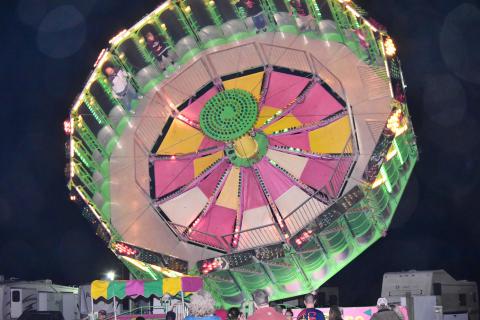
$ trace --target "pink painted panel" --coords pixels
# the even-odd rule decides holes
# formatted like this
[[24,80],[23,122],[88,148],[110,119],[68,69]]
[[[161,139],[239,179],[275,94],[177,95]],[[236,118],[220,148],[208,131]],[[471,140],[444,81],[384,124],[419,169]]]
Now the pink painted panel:
[[189,119],[199,123],[200,113],[207,101],[212,97],[218,92],[216,88],[214,87],[213,87],[206,92],[196,100],[186,107],[181,113],[181,114]]
[[270,107],[284,108],[298,96],[306,86],[309,82],[309,79],[293,75],[278,72],[273,72],[271,73],[269,81],[267,94],[266,96],[265,105],[272,106]]
[[199,187],[208,199],[209,198],[213,195],[216,186],[226,169],[231,165],[225,161],[217,167],[203,180],[199,183]]
[[169,159],[167,160],[157,160],[154,164],[155,186],[155,194],[157,198],[191,182],[194,177],[194,173],[193,160],[185,160]]
[[274,200],[276,200],[293,186],[294,186],[294,182],[287,177],[278,169],[269,164],[265,158],[256,165],[259,170],[266,187],[269,193]]
[[257,179],[252,169],[250,168],[242,168],[242,196],[243,210],[245,211],[256,208],[261,207],[266,205],[266,201]]
[[[199,231],[214,235],[222,235],[232,233],[234,229],[234,225],[236,217],[236,210],[231,209],[216,205],[213,205],[204,217],[200,221],[196,226],[195,229]],[[194,239],[197,240],[201,234],[197,233]]]
[[202,150],[207,148],[221,146],[225,146],[225,143],[223,142],[216,141],[206,136],[205,136],[200,145],[199,150]]
[[128,296],[143,295],[144,293],[144,281],[140,280],[130,280],[126,282],[126,295]]
[[299,133],[290,135],[269,136],[269,141],[270,145],[285,147],[299,148],[306,151],[310,151],[310,148],[308,132]]
[[309,91],[304,101],[300,103],[293,109],[292,113],[297,119],[303,123],[310,123],[319,121],[325,118],[330,115],[335,113],[343,109],[343,106],[328,93],[321,85],[317,83]]
[[336,160],[317,160],[309,159],[301,176],[300,180],[309,185],[317,189],[319,189],[327,184],[334,171],[335,168],[338,161]]
[[185,292],[196,292],[202,289],[203,287],[203,279],[200,277],[182,277],[181,282],[182,280],[182,290]]

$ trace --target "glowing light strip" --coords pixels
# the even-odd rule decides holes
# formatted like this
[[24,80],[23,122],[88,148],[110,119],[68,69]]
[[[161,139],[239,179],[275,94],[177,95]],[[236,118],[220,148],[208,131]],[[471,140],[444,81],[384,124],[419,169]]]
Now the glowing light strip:
[[97,66],[102,59],[105,54],[108,51],[105,48],[103,49],[102,50],[97,58],[97,59],[93,66],[94,68],[97,67]]
[[115,36],[113,38],[109,40],[109,44],[113,45],[112,46],[116,45],[119,41],[124,39],[127,34],[128,36],[129,32],[126,30],[128,29],[124,29],[121,31]]
[[382,165],[382,167],[380,169],[380,173],[385,183],[385,186],[388,192],[391,193],[392,191],[392,186],[387,173],[384,165]]
[[114,46],[123,40],[133,32],[134,32],[138,29],[139,29],[150,20],[157,14],[166,9],[171,3],[171,1],[167,1],[158,7],[153,11],[144,17],[130,28],[128,30],[126,29],[123,30],[108,42]]
[[387,155],[386,156],[386,160],[388,161],[392,159],[396,154],[397,156],[398,150],[396,146],[395,144],[395,148],[389,151]]
[[380,31],[375,27],[366,19],[352,7],[349,5],[345,3],[348,3],[352,1],[348,0],[338,0],[340,3],[345,4],[346,9],[350,11],[355,17],[360,18],[361,18],[364,23],[373,31],[376,32]]
[[375,181],[374,181],[372,185],[372,189],[375,189],[381,185],[385,182],[385,180],[383,176],[379,176],[381,177],[377,177]]
[[378,32],[378,29],[371,24],[368,20],[364,19],[363,18],[363,22],[371,29],[373,30],[371,31]]
[[156,14],[159,13],[165,9],[168,8],[168,7],[171,3],[171,1],[167,1],[155,9],[152,13],[152,14]]
[[348,10],[353,14],[354,14],[355,17],[360,18],[361,18],[361,15],[354,9],[349,5],[347,5],[345,6],[347,10]]
[[124,259],[135,266],[144,271],[148,273],[156,280],[158,280],[158,276],[152,272],[148,266],[138,260],[124,256],[120,256],[121,259]]
[[[382,35],[380,39],[381,44],[382,52],[384,58],[384,62],[385,68],[387,72],[387,76],[389,80],[391,79],[390,71],[388,65],[386,57],[386,53],[384,45],[384,40]],[[394,98],[394,94],[392,84],[390,80],[389,82],[388,80],[390,92],[392,98]]]
[[149,264],[149,267],[163,274],[168,277],[181,277],[186,275],[184,274],[179,272],[166,268],[161,267],[156,265]]
[[70,179],[73,179],[74,175],[74,166],[73,161],[75,148],[73,135],[75,131],[74,124],[74,122],[72,114],[70,114],[70,125],[71,129],[70,142]]
[[403,165],[405,162],[405,160],[402,155],[396,139],[394,139],[393,142],[394,149],[398,155],[400,162]]

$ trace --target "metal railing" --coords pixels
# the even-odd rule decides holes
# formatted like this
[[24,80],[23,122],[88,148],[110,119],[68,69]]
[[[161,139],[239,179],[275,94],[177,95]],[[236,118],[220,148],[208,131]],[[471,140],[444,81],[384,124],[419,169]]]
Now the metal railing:
[[137,121],[139,121],[134,136],[145,146],[147,150],[151,150],[162,131],[161,131],[168,119],[175,111],[163,97],[160,94],[156,93],[151,99],[140,117],[136,116]]
[[145,145],[141,139],[134,137],[134,176],[135,182],[140,190],[142,191],[147,198],[150,198],[150,184],[151,180],[149,170],[149,162],[150,152]]
[[320,195],[324,196],[326,189],[322,188],[292,211],[283,219],[287,227],[292,234],[296,233],[308,225],[326,209],[330,205],[318,200],[318,196]]
[[230,244],[235,240],[233,239],[238,239],[238,246],[234,247],[235,251],[250,249],[272,244],[279,243],[285,240],[283,234],[279,230],[276,224],[267,225],[224,235],[222,237],[225,243]]
[[167,222],[171,229],[176,233],[178,237],[184,241],[192,242],[204,246],[208,246],[212,248],[228,252],[230,251],[230,246],[224,240],[221,236],[219,236],[198,230],[194,228],[189,228],[185,226],[171,222]]
[[354,145],[353,135],[350,135],[345,145],[334,170],[332,175],[329,180],[327,187],[328,193],[330,197],[336,199],[340,193],[346,183],[346,179],[353,165],[357,159],[358,154],[355,150]]
[[[164,306],[160,307],[150,306],[145,306],[139,307],[117,314],[117,320],[130,320],[134,316],[142,316],[146,319],[165,319],[165,317],[167,310],[175,312],[177,320],[183,320],[189,314],[188,309],[186,305],[182,303],[177,303],[170,307]],[[112,320],[116,317],[110,316],[106,319]]]
[[257,67],[263,67],[265,63],[258,47],[254,41],[249,43],[245,43],[232,48],[223,49],[207,54],[206,59],[211,69],[211,71],[214,76],[219,78],[223,76],[232,74]]
[[262,43],[260,45],[263,54],[268,65],[276,66],[280,66],[288,69],[301,71],[311,73],[314,75],[315,71],[311,62],[310,57],[309,59],[310,54],[303,50],[290,48],[272,44]]
[[164,96],[171,108],[175,108],[191,97],[201,88],[213,81],[212,73],[206,61],[202,57],[197,60],[184,67],[183,68],[181,73],[177,73],[167,80],[167,82],[161,87],[159,92]]
[[340,80],[324,65],[314,56],[311,53],[309,56],[312,62],[314,73],[337,94],[347,103],[347,107],[349,107],[345,88]]

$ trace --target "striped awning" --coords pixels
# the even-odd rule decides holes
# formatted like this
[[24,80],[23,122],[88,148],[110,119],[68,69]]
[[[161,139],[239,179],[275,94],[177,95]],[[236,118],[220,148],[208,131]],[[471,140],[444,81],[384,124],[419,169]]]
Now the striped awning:
[[141,296],[146,297],[155,296],[160,297],[166,294],[175,295],[180,292],[196,292],[203,288],[203,280],[199,277],[179,277],[177,278],[165,278],[161,280],[124,280],[114,281],[96,280],[91,283],[91,293],[94,300],[101,298],[103,298],[108,300],[114,297],[121,299],[128,297],[132,297]]

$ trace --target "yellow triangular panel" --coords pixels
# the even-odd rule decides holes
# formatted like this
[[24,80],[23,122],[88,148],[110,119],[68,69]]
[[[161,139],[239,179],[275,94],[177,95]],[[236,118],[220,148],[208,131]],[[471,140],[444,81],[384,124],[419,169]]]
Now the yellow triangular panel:
[[277,113],[280,109],[278,108],[271,107],[267,106],[263,106],[258,117],[257,121],[255,125],[255,128],[259,128],[270,118]]
[[264,71],[256,73],[239,77],[229,80],[223,82],[223,85],[226,90],[235,88],[242,89],[249,92],[258,100],[260,100]]
[[168,155],[178,155],[196,152],[199,148],[205,136],[198,130],[190,126],[179,120],[175,119],[172,124],[160,146],[158,150],[157,149],[157,154]]
[[219,151],[210,155],[199,158],[195,160],[194,161],[194,167],[195,177],[199,176],[201,173],[216,161],[222,158],[224,155],[223,151]]
[[327,153],[338,154],[342,153],[351,134],[349,118],[346,116],[324,127],[314,130],[309,133],[309,139],[311,150],[316,153]]
[[238,200],[239,177],[240,168],[234,166],[230,172],[225,183],[216,203],[216,204],[230,209],[237,210],[238,204],[239,198]]
[[263,131],[267,134],[272,134],[273,132],[285,129],[291,128],[295,128],[302,125],[302,124],[295,116],[288,114],[288,115],[268,126]]

